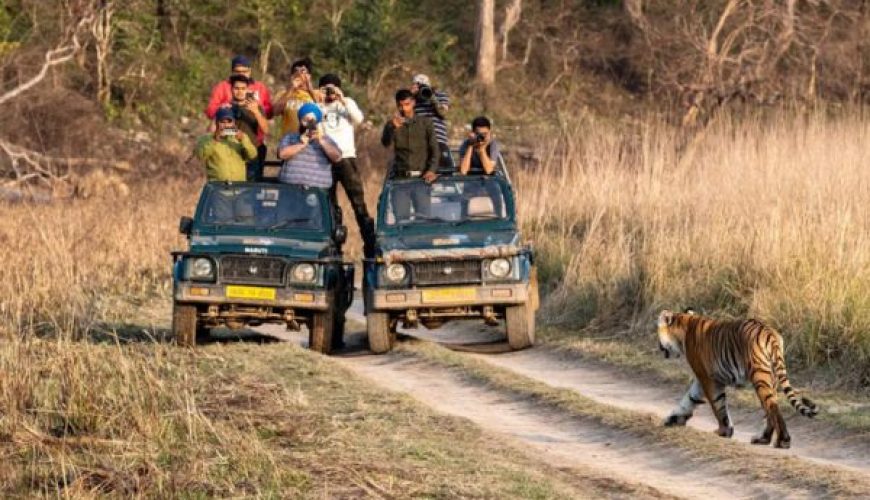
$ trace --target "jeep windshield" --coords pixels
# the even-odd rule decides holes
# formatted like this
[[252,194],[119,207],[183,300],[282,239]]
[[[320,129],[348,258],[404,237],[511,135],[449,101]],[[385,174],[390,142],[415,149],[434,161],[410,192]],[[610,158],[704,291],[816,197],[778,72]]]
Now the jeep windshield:
[[324,213],[325,195],[317,190],[304,188],[300,186],[281,184],[234,184],[210,183],[204,191],[199,214],[199,223],[206,225],[253,228],[259,230],[276,230],[291,229],[322,230],[324,225]]
[[398,226],[421,225],[434,222],[460,224],[476,221],[504,220],[507,216],[505,199],[502,184],[492,177],[446,177],[429,184],[419,179],[392,182],[388,187],[384,223],[389,226]]

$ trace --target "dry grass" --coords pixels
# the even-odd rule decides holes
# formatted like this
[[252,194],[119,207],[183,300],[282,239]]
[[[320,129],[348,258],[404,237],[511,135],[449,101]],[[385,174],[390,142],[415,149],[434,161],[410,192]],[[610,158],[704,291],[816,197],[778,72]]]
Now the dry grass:
[[[122,495],[166,496],[183,492],[204,495],[257,495],[291,491],[306,495],[329,494],[332,480],[356,473],[352,495],[383,487],[392,494],[419,484],[418,494],[503,496],[519,492],[542,496],[555,494],[537,472],[524,473],[509,465],[523,460],[493,447],[465,424],[438,422],[420,409],[343,380],[307,354],[289,347],[265,357],[220,346],[193,356],[162,343],[169,320],[166,304],[171,288],[169,250],[184,246],[177,232],[178,216],[192,213],[199,184],[176,180],[135,185],[131,194],[49,204],[4,206],[0,229],[0,415],[0,456],[9,467],[0,467],[0,489],[6,494],[87,495],[110,491]],[[790,359],[812,367],[839,360],[855,368],[838,374],[847,383],[867,385],[870,362],[870,253],[868,123],[854,116],[835,120],[815,117],[719,123],[693,145],[683,146],[677,134],[662,126],[645,126],[634,136],[595,122],[573,132],[557,145],[564,154],[547,156],[541,170],[517,174],[523,232],[536,242],[542,274],[552,288],[543,315],[550,323],[583,322],[589,330],[626,330],[629,337],[646,343],[654,310],[691,304],[721,315],[753,314],[781,328],[787,337]],[[410,425],[391,446],[370,437]],[[488,463],[496,456],[505,457],[483,473],[468,474],[469,464]],[[289,430],[273,426],[275,411],[299,423]],[[381,176],[369,176],[369,199],[374,201]],[[374,470],[367,461],[373,453],[390,465]],[[315,388],[299,387],[298,380],[324,382]],[[370,426],[363,425],[373,415],[385,417]],[[358,240],[352,240],[350,256],[358,255]]]
[[406,398],[375,390],[329,360],[293,345],[215,344],[190,352],[168,343],[170,272],[169,249],[182,246],[176,230],[179,215],[191,213],[198,186],[174,181],[138,186],[129,198],[109,197],[44,205],[6,206],[0,226],[2,268],[0,366],[0,496],[7,497],[194,497],[502,497],[575,497],[592,486],[565,473],[536,464],[463,420],[436,415]]
[[87,334],[114,324],[123,325],[130,307],[157,296],[165,296],[171,289],[171,248],[182,248],[183,239],[177,234],[179,215],[192,213],[200,184],[173,181],[140,185],[128,196],[107,195],[96,199],[61,201],[46,205],[16,205],[3,207],[4,216],[0,223],[0,290],[0,332],[8,335],[37,332],[69,337]]
[[790,359],[806,367],[819,367],[836,360],[857,368],[841,375],[841,380],[853,386],[870,386],[870,152],[870,122],[853,115],[842,117],[779,115],[773,118],[723,119],[687,145],[674,130],[651,123],[634,134],[594,121],[565,131],[566,138],[553,145],[540,170],[517,175],[524,234],[536,243],[542,276],[553,288],[542,316],[551,323],[578,323],[611,333],[616,326],[645,341],[653,334],[652,321],[659,308],[679,309],[690,305],[714,316],[753,315],[783,330]]

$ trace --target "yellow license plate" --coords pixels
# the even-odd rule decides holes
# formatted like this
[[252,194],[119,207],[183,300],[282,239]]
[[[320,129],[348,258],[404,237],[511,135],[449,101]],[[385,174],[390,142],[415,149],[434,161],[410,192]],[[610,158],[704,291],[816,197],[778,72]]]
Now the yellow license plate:
[[275,300],[276,296],[276,290],[272,288],[242,286],[226,286],[226,297],[229,298],[250,299],[271,300]]
[[422,301],[425,303],[440,303],[460,301],[474,301],[477,297],[476,288],[445,288],[443,289],[422,290]]

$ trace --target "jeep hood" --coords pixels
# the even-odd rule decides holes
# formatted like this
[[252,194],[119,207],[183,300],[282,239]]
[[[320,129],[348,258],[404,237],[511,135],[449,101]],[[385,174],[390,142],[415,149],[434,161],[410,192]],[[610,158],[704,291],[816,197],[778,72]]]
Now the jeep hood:
[[456,249],[460,248],[473,249],[496,246],[517,245],[519,241],[519,232],[512,230],[486,232],[482,231],[470,232],[459,232],[455,233],[445,232],[419,234],[411,234],[407,233],[380,237],[378,244],[384,254],[395,251],[414,250]]
[[307,259],[315,259],[325,256],[328,252],[330,243],[326,240],[308,240],[261,236],[223,235],[194,235],[190,238],[190,253],[232,253],[256,255],[269,255]]

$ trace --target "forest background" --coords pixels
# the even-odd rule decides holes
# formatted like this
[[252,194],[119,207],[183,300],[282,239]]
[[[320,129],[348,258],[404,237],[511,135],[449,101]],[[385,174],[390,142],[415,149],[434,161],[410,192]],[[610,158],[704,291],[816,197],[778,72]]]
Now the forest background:
[[[184,244],[171,229],[193,203],[190,186],[202,181],[201,167],[189,158],[193,141],[208,125],[202,114],[212,84],[227,76],[231,56],[244,53],[255,61],[254,75],[278,92],[285,84],[291,60],[311,56],[315,75],[337,72],[369,117],[360,132],[361,156],[373,208],[386,153],[375,141],[384,118],[393,112],[392,93],[421,71],[452,96],[453,140],[461,138],[463,124],[481,112],[492,117],[515,172],[524,234],[536,243],[547,299],[541,318],[552,325],[567,325],[574,335],[621,337],[647,346],[650,322],[659,308],[693,306],[719,316],[756,315],[785,331],[789,339],[789,358],[797,367],[825,372],[833,385],[865,390],[870,384],[870,235],[866,106],[870,91],[870,1],[638,0],[479,0],[326,0],[318,2],[287,0],[186,1],[176,0],[1,0],[0,5],[0,53],[4,120],[0,121],[0,191],[15,219],[4,227],[3,331],[15,335],[51,332],[76,336],[119,322],[116,301],[139,303],[149,297],[167,297],[168,251]],[[108,222],[117,205],[136,210],[136,224],[154,224],[155,235],[147,244]],[[70,209],[81,210],[75,226],[41,216]],[[94,258],[94,231],[102,226],[99,256]],[[37,201],[53,206],[44,213],[28,207]],[[154,207],[172,197],[172,206]]]

